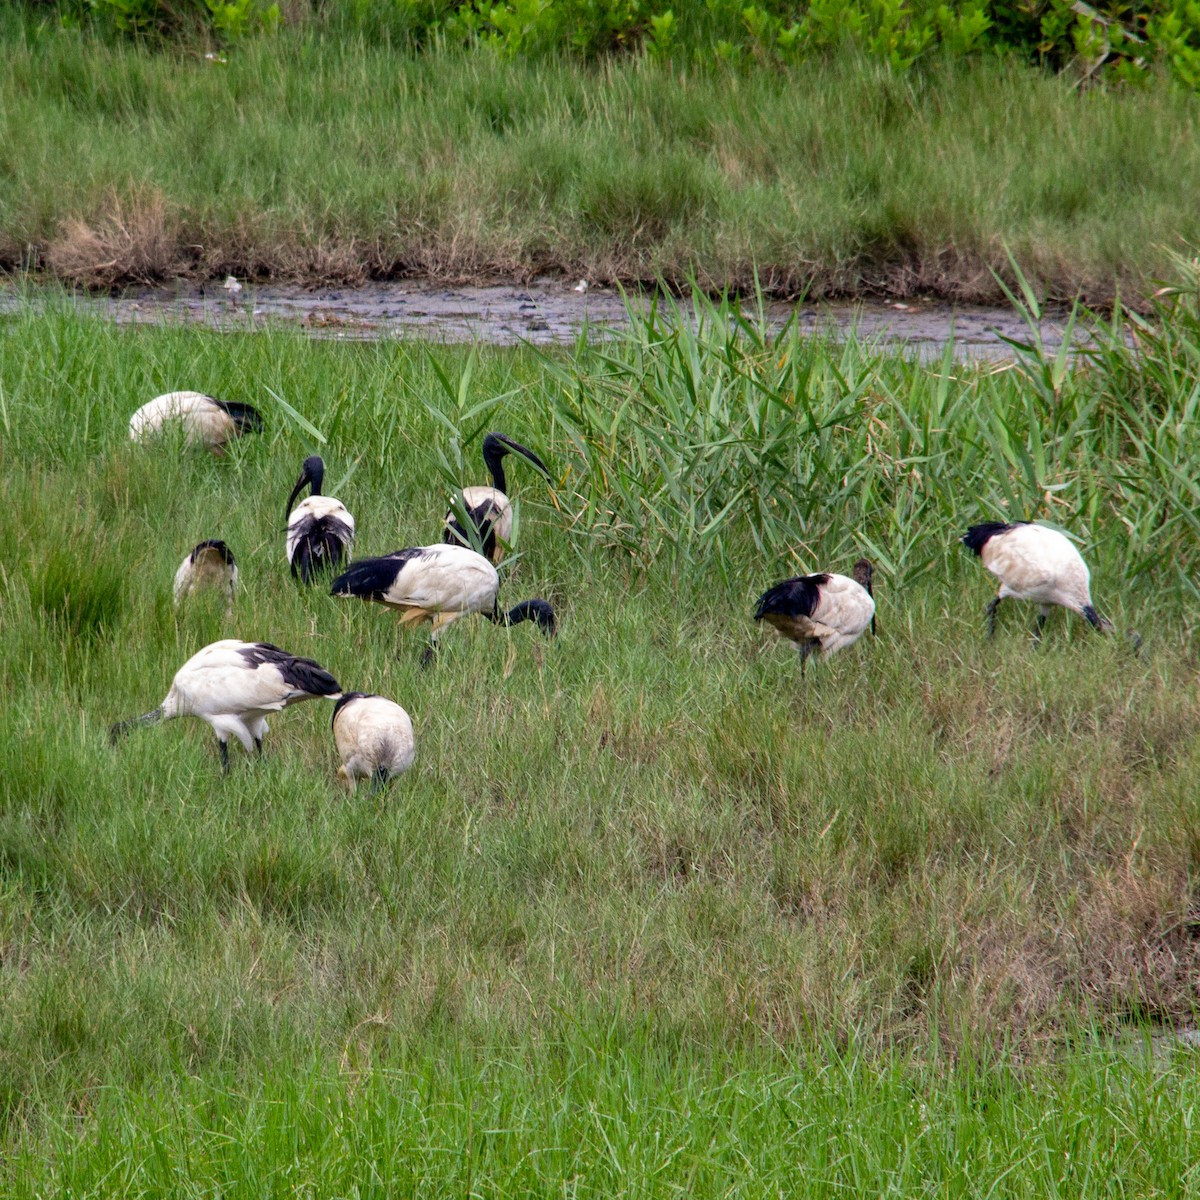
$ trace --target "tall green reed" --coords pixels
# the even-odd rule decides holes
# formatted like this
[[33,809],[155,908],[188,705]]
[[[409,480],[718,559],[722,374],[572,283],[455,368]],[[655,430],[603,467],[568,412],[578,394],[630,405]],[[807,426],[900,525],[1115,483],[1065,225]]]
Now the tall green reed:
[[1150,320],[1118,310],[1109,321],[1079,309],[1066,316],[1061,344],[1051,347],[1040,336],[1041,310],[1029,286],[1017,301],[1029,324],[1029,339],[1013,342],[1015,361],[1000,367],[958,364],[951,343],[932,367],[888,356],[860,338],[807,337],[794,319],[773,330],[763,314],[693,295],[690,312],[672,301],[629,307],[629,327],[571,364],[548,359],[550,411],[572,450],[564,487],[575,535],[601,541],[641,563],[680,568],[703,562],[727,576],[748,552],[808,569],[865,550],[899,583],[906,584],[945,564],[962,529],[982,519],[1041,519],[1064,527],[1090,544],[1102,544],[1127,581],[1149,577],[1178,592],[1193,593],[1200,554],[1196,537],[1197,474],[1188,442],[1200,396],[1195,376],[1200,330],[1193,286],[1161,303]]

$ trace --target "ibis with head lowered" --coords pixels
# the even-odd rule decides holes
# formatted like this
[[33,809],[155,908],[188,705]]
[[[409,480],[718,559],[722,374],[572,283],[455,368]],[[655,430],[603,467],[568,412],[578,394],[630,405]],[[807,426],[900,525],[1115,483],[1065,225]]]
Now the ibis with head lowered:
[[825,657],[856,642],[869,625],[875,633],[875,605],[872,589],[873,567],[865,557],[854,564],[853,578],[830,572],[792,578],[774,586],[759,598],[754,617],[755,621],[764,620],[786,638],[796,643],[801,656],[802,674],[808,657],[815,652]]
[[961,539],[962,543],[982,560],[984,567],[1000,580],[1000,588],[986,609],[989,638],[995,635],[996,612],[1002,600],[1009,598],[1032,601],[1039,605],[1034,635],[1039,641],[1049,613],[1054,606],[1064,607],[1081,615],[1100,633],[1113,632],[1112,623],[1098,614],[1091,601],[1089,569],[1073,543],[1059,530],[1034,522],[987,522],[971,526]]
[[262,432],[263,420],[258,410],[248,403],[220,400],[198,391],[177,391],[161,395],[143,405],[133,413],[129,423],[130,438],[135,442],[145,442],[162,435],[172,427],[182,428],[186,443],[204,445],[218,455],[223,454],[226,442],[247,432]]
[[255,643],[229,639],[209,644],[182,665],[177,672],[168,693],[157,708],[141,716],[114,724],[109,733],[113,742],[137,726],[185,716],[196,716],[209,724],[218,739],[223,769],[228,771],[228,740],[231,735],[237,738],[248,752],[255,747],[261,755],[263,738],[267,730],[266,716],[299,702],[322,697],[338,699],[342,692],[335,678],[312,659],[295,656],[270,643]]
[[233,601],[238,582],[238,569],[234,556],[225,542],[217,539],[210,539],[197,544],[181,562],[174,579],[174,602],[176,607],[187,597],[200,590],[211,588],[224,588],[227,598],[226,616],[232,613]]
[[336,704],[332,718],[332,729],[342,762],[336,775],[353,791],[357,779],[371,779],[372,791],[384,786],[392,776],[406,771],[415,760],[415,742],[412,721],[405,709],[385,697],[357,692],[344,693]]
[[463,546],[442,543],[400,550],[386,556],[357,560],[332,582],[331,591],[334,596],[352,596],[377,602],[399,612],[402,624],[432,624],[431,640],[421,659],[427,664],[436,650],[440,631],[466,614],[476,613],[497,624],[510,626],[533,620],[548,637],[556,633],[556,619],[552,606],[544,599],[529,599],[504,612],[498,606],[499,576],[494,566],[483,556]]

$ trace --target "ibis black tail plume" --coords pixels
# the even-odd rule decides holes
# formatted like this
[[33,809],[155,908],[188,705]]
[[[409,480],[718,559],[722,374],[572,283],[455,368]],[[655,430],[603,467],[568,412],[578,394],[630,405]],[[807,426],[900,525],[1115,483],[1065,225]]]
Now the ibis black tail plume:
[[310,519],[307,528],[300,531],[296,543],[296,548],[290,567],[292,576],[307,585],[313,583],[317,575],[341,568],[345,553],[345,544],[339,530],[332,527],[327,518]]
[[247,432],[262,432],[264,427],[263,419],[259,411],[248,403],[233,401],[224,401],[211,398],[235,423],[239,434]]
[[1014,523],[996,522],[985,522],[970,527],[959,541],[977,556],[981,556],[984,545],[993,537],[1002,534],[1015,527]]
[[118,722],[111,726],[109,733],[109,741],[112,746],[138,726],[157,723],[164,718],[164,710],[160,707],[138,717]]

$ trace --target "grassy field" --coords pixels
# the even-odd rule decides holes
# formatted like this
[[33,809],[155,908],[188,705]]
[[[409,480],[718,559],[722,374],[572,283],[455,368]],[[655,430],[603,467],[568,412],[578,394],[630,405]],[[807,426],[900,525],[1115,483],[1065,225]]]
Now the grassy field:
[[[1004,373],[904,364],[862,346],[764,338],[719,309],[696,331],[662,318],[601,349],[555,353],[311,342],[289,332],[234,337],[172,328],[125,332],[62,309],[0,322],[0,453],[8,500],[0,514],[0,671],[7,702],[0,738],[0,1105],[13,1194],[157,1194],[183,1185],[231,1193],[452,1190],[760,1194],[802,1176],[808,1191],[1091,1192],[1118,1179],[1130,1192],[1187,1191],[1194,1167],[1195,1059],[1143,1037],[1193,1020],[1197,972],[1200,716],[1196,684],[1194,370],[1199,342],[1193,297],[1165,330],[1143,327],[1140,360],[1116,336],[1076,370],[1032,355]],[[500,427],[547,458],[556,488],[514,466],[521,548],[501,597],[550,596],[561,614],[559,639],[467,621],[450,630],[436,670],[418,668],[420,640],[382,610],[292,586],[283,558],[284,503],[303,457],[320,444],[332,488],[358,517],[360,554],[435,540],[452,478],[479,481],[478,431]],[[224,778],[207,727],[180,720],[107,745],[108,724],[156,705],[186,657],[221,635],[271,641],[316,658],[347,687],[387,693],[415,717],[418,765],[381,797],[338,790],[328,704],[308,703],[274,721],[260,763],[237,751]],[[1010,502],[1014,515],[1047,511],[1083,541],[1100,610],[1146,639],[1141,656],[1059,613],[1036,651],[1019,608],[1005,615],[995,644],[982,638],[988,579],[954,539]],[[844,568],[865,546],[879,561],[879,635],[799,677],[796,654],[749,620],[758,593],[798,569]],[[129,444],[126,419],[144,399],[181,386],[260,404],[268,430],[217,458]],[[220,601],[172,610],[170,580],[186,549],[212,535],[231,543],[244,583],[230,622]],[[759,510],[727,504],[752,453],[764,487],[782,488]],[[673,445],[704,465],[689,474],[662,457]]]
[[1108,303],[1118,288],[1127,299],[1148,297],[1171,252],[1200,243],[1200,98],[1160,82],[1143,90],[1075,90],[1068,80],[1004,61],[933,62],[902,76],[877,63],[845,56],[791,69],[685,68],[634,58],[598,66],[508,59],[485,50],[404,55],[357,41],[289,35],[239,44],[219,63],[187,49],[153,52],[45,30],[0,15],[5,69],[0,88],[0,267],[32,266],[89,287],[174,277],[267,276],[317,283],[419,274],[458,279],[552,273],[605,281],[654,281],[751,291],[755,273],[772,292],[813,296],[929,293],[961,300],[997,299],[993,269],[1010,277],[1007,250],[1048,295]]

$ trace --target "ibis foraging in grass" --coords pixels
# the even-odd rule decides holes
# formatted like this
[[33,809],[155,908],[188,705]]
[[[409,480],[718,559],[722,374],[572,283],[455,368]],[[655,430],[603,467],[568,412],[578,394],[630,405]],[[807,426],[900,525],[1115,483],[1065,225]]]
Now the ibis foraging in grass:
[[200,590],[211,588],[224,588],[227,596],[226,616],[232,614],[233,600],[238,581],[238,570],[234,556],[224,541],[212,539],[199,543],[184,559],[177,570],[174,581],[174,602],[177,607],[184,598]]
[[140,443],[160,435],[172,425],[178,423],[188,444],[203,444],[219,456],[229,440],[247,432],[262,432],[263,424],[261,414],[252,406],[243,402],[223,401],[196,391],[177,391],[158,396],[135,411],[129,422],[130,439]]
[[294,656],[270,643],[253,643],[231,639],[214,642],[200,650],[178,670],[169,691],[159,707],[139,717],[117,723],[109,730],[112,743],[136,726],[189,715],[199,717],[210,725],[218,739],[223,770],[228,771],[228,737],[234,735],[248,752],[255,747],[261,755],[263,738],[267,730],[266,716],[298,702],[321,697],[339,698],[342,691],[333,676],[311,659]]
[[441,630],[465,614],[478,613],[494,623],[511,626],[532,619],[548,637],[556,632],[556,619],[550,603],[537,598],[521,602],[504,613],[498,606],[499,575],[489,559],[466,547],[443,543],[404,549],[385,556],[358,560],[332,582],[331,591],[334,596],[353,596],[378,602],[399,612],[402,624],[419,624],[428,620],[432,625],[431,639],[421,659],[424,666],[433,658]]
[[986,608],[989,638],[995,635],[996,611],[1001,601],[1007,598],[1035,601],[1039,606],[1034,635],[1039,641],[1051,607],[1061,606],[1081,614],[1098,633],[1113,632],[1112,623],[1098,614],[1091,601],[1089,570],[1075,546],[1064,534],[1047,526],[1031,522],[987,522],[970,527],[961,539],[962,543],[981,559],[985,568],[1000,580],[999,592]]
[[391,776],[405,772],[415,759],[415,742],[412,722],[407,712],[399,705],[381,696],[351,692],[343,694],[334,707],[332,727],[338,751],[342,761],[336,776],[353,792],[358,778],[370,778],[372,792],[386,785]]
[[[320,456],[314,455],[305,459],[302,472],[287,501],[287,555],[292,575],[306,584],[311,583],[318,572],[340,567],[355,534],[355,520],[341,501],[335,498],[321,495],[325,464]],[[310,495],[292,509],[292,503],[307,484],[311,489]]]
[[808,656],[817,651],[824,657],[856,642],[868,626],[875,632],[875,606],[872,590],[873,566],[864,557],[854,564],[852,578],[832,572],[792,578],[774,586],[759,598],[753,619],[766,621],[784,637],[797,643],[801,658],[802,676]]
[[[550,475],[545,465],[532,451],[502,434],[491,432],[483,439],[482,456],[492,478],[492,486],[476,486],[463,488],[462,495],[466,515],[475,527],[484,554],[495,564],[502,560],[512,532],[513,519],[511,502],[505,493],[506,479],[502,459],[512,452],[518,453],[534,465],[549,481]],[[469,547],[472,541],[452,509],[446,514],[444,542]]]

